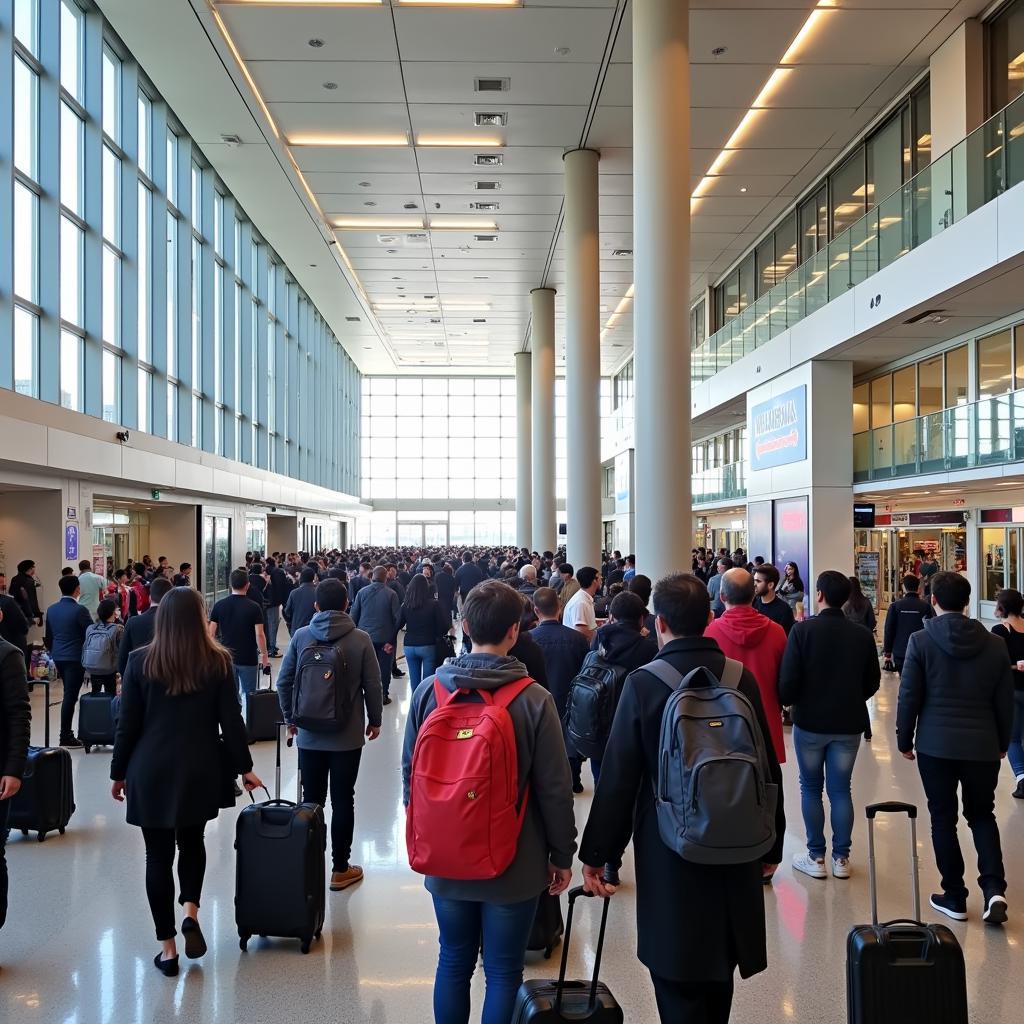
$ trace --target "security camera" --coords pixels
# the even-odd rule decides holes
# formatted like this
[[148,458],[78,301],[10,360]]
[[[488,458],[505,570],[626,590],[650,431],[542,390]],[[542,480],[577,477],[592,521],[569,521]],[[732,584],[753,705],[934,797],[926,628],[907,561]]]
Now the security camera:
[[127,444],[130,439],[130,435],[128,430],[123,430],[116,432],[116,439],[123,444]]

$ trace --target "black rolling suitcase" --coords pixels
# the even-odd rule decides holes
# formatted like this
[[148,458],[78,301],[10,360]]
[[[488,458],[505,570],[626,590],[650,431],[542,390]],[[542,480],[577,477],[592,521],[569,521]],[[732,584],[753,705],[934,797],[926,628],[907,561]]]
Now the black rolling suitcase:
[[[916,836],[917,807],[896,801],[868,805],[869,839],[869,878],[873,924],[853,926],[847,941],[847,987],[849,1024],[890,1024],[926,1021],[930,1024],[968,1024],[965,966],[962,950],[952,930],[942,925],[928,925],[921,923]],[[874,817],[882,813],[907,813],[911,826],[914,919],[878,923],[876,872],[874,849]]]
[[79,703],[78,736],[83,745],[84,753],[89,754],[92,748],[100,745],[113,746],[115,731],[115,719],[113,711],[114,696],[107,693],[88,694],[81,695]]
[[551,895],[546,890],[540,897],[537,912],[527,945],[527,952],[542,952],[545,959],[550,959],[553,951],[560,941],[564,931],[560,897]]
[[25,837],[32,831],[36,831],[39,842],[43,841],[48,833],[54,831],[63,834],[75,809],[71,757],[68,750],[58,747],[50,748],[49,709],[50,682],[43,680],[35,681],[44,687],[44,747],[30,746],[20,789],[12,800],[8,824],[12,830],[19,829]]
[[582,886],[569,890],[565,936],[558,980],[526,980],[518,991],[511,1024],[623,1024],[624,1018],[623,1011],[607,987],[598,980],[605,936],[608,911],[608,900],[604,901],[599,937],[595,954],[594,973],[591,981],[565,981],[575,901],[580,897],[588,895]]
[[236,828],[236,874],[235,917],[242,951],[253,935],[301,939],[302,953],[308,953],[313,940],[320,937],[325,915],[326,870],[325,855],[327,832],[322,808],[318,804],[293,802],[280,799],[281,753],[278,734],[275,799],[245,807],[238,816]]
[[267,689],[258,689],[247,696],[245,704],[245,720],[249,743],[273,739],[278,735],[278,723],[282,717],[278,696],[271,684]]

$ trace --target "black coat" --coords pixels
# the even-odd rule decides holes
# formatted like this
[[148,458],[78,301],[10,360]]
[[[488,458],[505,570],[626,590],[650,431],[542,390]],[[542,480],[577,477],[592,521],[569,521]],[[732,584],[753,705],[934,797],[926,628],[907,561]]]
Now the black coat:
[[[663,843],[659,834],[654,799],[662,715],[670,690],[659,680],[641,668],[627,677],[602,762],[600,779],[581,846],[581,861],[594,866],[618,862],[633,835],[637,898],[638,958],[654,974],[681,982],[726,981],[738,965],[742,978],[767,969],[764,899],[760,862],[730,866],[694,864],[683,860]],[[684,674],[702,665],[720,677],[726,659],[713,639],[700,637],[671,641],[658,655]],[[772,779],[779,787],[775,848],[765,857],[765,863],[780,863],[785,830],[781,776],[755,678],[745,669],[738,689],[755,707],[771,767]]]
[[450,615],[456,604],[456,595],[458,588],[454,575],[440,570],[435,576],[433,581],[435,585],[438,599],[442,606]]
[[281,606],[285,603],[292,589],[292,583],[283,569],[276,566],[270,573],[270,583],[266,593],[268,606],[272,607]]
[[22,650],[0,638],[0,776],[13,776],[20,779],[24,770],[30,738],[31,715],[25,662]]
[[543,651],[528,632],[521,630],[517,642],[509,652],[509,656],[517,659],[525,665],[529,676],[546,689],[548,689],[548,679]]
[[233,675],[209,679],[202,689],[192,694],[169,696],[161,683],[146,678],[143,671],[144,654],[137,652],[130,657],[122,685],[121,704],[110,774],[112,780],[126,781],[127,822],[141,827],[168,828],[201,824],[218,816],[224,770],[218,736],[223,735],[229,763],[235,774],[243,774],[253,769]]
[[916,594],[908,594],[894,602],[888,609],[884,628],[883,651],[901,659],[905,657],[910,637],[923,628],[925,621],[935,616],[931,606]]
[[283,616],[292,634],[299,629],[309,625],[315,613],[316,584],[310,583],[303,583],[291,591],[284,605]]
[[21,607],[10,595],[4,594],[0,596],[0,611],[3,617],[0,623],[0,637],[23,650],[27,645],[27,636],[30,624]]
[[42,614],[39,604],[37,587],[35,579],[27,574],[18,573],[11,580],[8,591],[21,608],[27,620],[31,621],[40,618]]
[[155,629],[155,619],[158,606],[153,605],[143,613],[129,618],[126,624],[120,641],[118,653],[118,672],[124,677],[129,657],[132,652],[152,642]]
[[559,714],[559,719],[564,718],[570,684],[579,672],[589,650],[587,639],[580,631],[563,625],[555,620],[546,620],[530,631],[530,636],[542,651],[549,688]]

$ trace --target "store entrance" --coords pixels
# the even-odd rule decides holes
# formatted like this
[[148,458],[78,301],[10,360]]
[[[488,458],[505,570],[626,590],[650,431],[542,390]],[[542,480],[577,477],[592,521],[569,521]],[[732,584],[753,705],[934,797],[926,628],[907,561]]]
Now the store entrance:
[[125,567],[131,562],[141,561],[142,557],[150,551],[150,518],[148,509],[123,500],[106,500],[98,497],[94,500],[92,516],[92,542],[94,550],[89,554],[93,557],[97,556],[101,547],[106,560],[107,568],[111,571]]
[[967,564],[965,530],[957,525],[904,530],[884,529],[855,530],[855,553],[875,553],[878,557],[878,577],[877,581],[878,611],[885,611],[900,595],[902,577],[908,574],[916,574],[920,566],[921,556],[918,552],[935,553],[940,569],[965,573]]

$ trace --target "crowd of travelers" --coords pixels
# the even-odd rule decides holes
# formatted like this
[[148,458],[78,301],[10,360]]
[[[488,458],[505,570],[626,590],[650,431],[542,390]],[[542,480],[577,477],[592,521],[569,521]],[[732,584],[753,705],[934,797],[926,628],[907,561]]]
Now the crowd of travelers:
[[[483,1024],[510,1024],[539,903],[568,889],[578,855],[586,892],[603,898],[615,894],[626,848],[633,843],[639,959],[650,972],[662,1022],[728,1021],[737,969],[742,979],[767,969],[764,893],[783,861],[785,726],[790,724],[806,840],[791,866],[812,879],[851,877],[854,821],[852,770],[871,727],[868,703],[882,684],[881,657],[900,676],[895,745],[918,768],[927,797],[941,890],[930,898],[935,911],[966,921],[969,895],[956,828],[959,798],[977,849],[983,921],[998,925],[1007,920],[1006,883],[994,806],[1001,762],[1008,755],[1018,798],[1024,798],[1024,598],[1015,590],[1000,591],[993,631],[968,616],[970,585],[960,574],[929,569],[922,599],[920,575],[907,574],[876,645],[874,609],[855,578],[825,570],[807,587],[796,564],[775,565],[741,551],[693,549],[691,566],[652,583],[631,555],[605,554],[598,565],[573,567],[562,550],[362,548],[313,554],[250,552],[226,582],[231,592],[209,606],[194,585],[191,564],[148,557],[99,572],[85,560],[55,581],[61,597],[43,609],[36,564],[25,559],[11,579],[0,577],[0,837],[25,768],[30,730],[29,683],[51,676],[62,681],[59,744],[79,748],[74,716],[82,688],[118,696],[110,791],[144,836],[147,893],[160,949],[153,962],[167,976],[179,973],[178,927],[188,959],[207,952],[198,917],[205,866],[204,827],[233,801],[222,780],[251,792],[264,784],[253,770],[243,711],[276,657],[279,711],[297,748],[304,801],[331,807],[329,889],[341,892],[364,878],[351,860],[357,779],[364,744],[379,736],[402,655],[410,680],[402,766],[410,866],[424,875],[435,908],[441,948],[433,994],[434,1019],[445,1024],[469,1021],[471,976],[482,951],[486,985]],[[681,706],[697,690],[746,723],[752,751],[744,763],[761,809],[717,803],[713,729],[698,732]],[[296,704],[313,663],[329,655],[333,724],[315,726]],[[706,754],[709,767],[685,828],[672,829],[674,785],[686,786],[690,761]],[[584,792],[583,765],[589,760],[594,797],[579,840],[572,796]],[[0,843],[0,925],[7,908],[7,869]],[[181,916],[176,928],[174,860],[177,853]],[[503,736],[505,759],[487,755]]]

